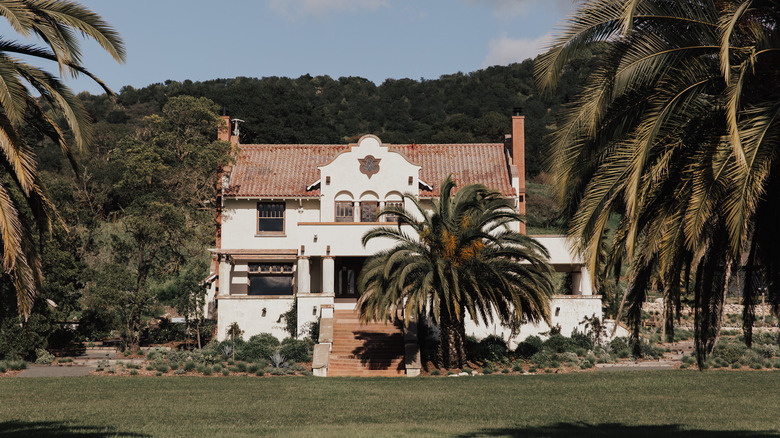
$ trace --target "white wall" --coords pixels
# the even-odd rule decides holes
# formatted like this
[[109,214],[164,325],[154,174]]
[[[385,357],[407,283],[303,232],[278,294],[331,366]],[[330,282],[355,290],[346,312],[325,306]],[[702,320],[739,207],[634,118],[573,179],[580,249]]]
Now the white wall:
[[285,214],[285,236],[257,235],[257,204],[260,199],[232,199],[228,198],[223,200],[222,231],[222,249],[293,249],[298,248],[298,222],[316,222],[320,220],[319,205],[319,199],[307,200],[285,200],[286,207]]
[[[581,333],[584,329],[583,321],[585,317],[597,316],[599,320],[603,318],[601,297],[597,295],[583,296],[557,295],[552,298],[550,306],[552,326],[560,326],[562,335],[569,336],[576,327]],[[502,326],[497,322],[488,326],[480,321],[479,325],[469,319],[466,323],[466,334],[481,339],[490,335],[497,335],[508,341],[510,348],[515,348],[517,344],[529,336],[538,336],[546,338],[542,333],[549,332],[550,326],[543,322],[536,324],[526,324],[521,327],[518,335],[510,339],[510,330]]]
[[[410,162],[400,153],[389,151],[386,145],[380,145],[380,140],[372,135],[367,135],[360,138],[357,146],[352,147],[350,151],[341,154],[329,163],[320,167],[321,175],[320,183],[321,201],[321,222],[335,222],[335,205],[336,197],[341,194],[339,200],[347,199],[346,193],[354,202],[362,199],[384,201],[393,196],[405,193],[412,193],[417,195],[419,191],[419,173],[420,167]],[[379,159],[379,172],[370,177],[360,171],[360,160],[369,155]],[[408,177],[413,177],[410,185]],[[330,177],[330,184],[326,183]]]
[[[294,297],[270,298],[253,296],[249,297],[219,297],[218,302],[218,315],[217,340],[227,340],[227,327],[235,321],[244,332],[243,339],[248,340],[251,336],[263,333],[271,333],[280,340],[290,336],[285,329],[285,321],[279,317],[291,309]],[[262,316],[262,310],[266,308],[266,316]]]

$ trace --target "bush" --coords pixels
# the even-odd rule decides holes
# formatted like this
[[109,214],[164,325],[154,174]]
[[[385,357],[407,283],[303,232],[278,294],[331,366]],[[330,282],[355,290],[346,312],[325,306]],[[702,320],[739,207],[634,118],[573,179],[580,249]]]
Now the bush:
[[771,358],[777,355],[779,349],[778,345],[772,344],[761,344],[758,349],[761,354],[765,357],[767,358]]
[[717,344],[713,351],[713,356],[718,357],[730,364],[739,361],[747,350],[747,348],[742,342],[728,342],[724,341]]
[[557,353],[562,353],[566,351],[570,348],[572,348],[572,340],[563,336],[559,334],[554,334],[547,339],[543,344],[543,349],[551,351]]
[[242,343],[241,348],[237,348],[236,355],[237,359],[245,361],[257,361],[261,359],[268,359],[277,349],[281,345],[278,339],[272,335],[267,333],[263,333],[252,337],[246,342]]
[[46,349],[40,348],[36,350],[36,355],[37,357],[34,363],[38,364],[49,365],[53,363],[55,358],[54,355],[49,352]]
[[615,337],[609,344],[609,351],[613,353],[619,357],[624,358],[628,357],[631,353],[631,348],[629,343],[629,339],[625,337]]
[[543,344],[542,340],[536,336],[529,336],[523,341],[519,343],[515,350],[515,355],[520,358],[527,359],[531,358],[535,354],[541,351]]
[[248,368],[247,363],[242,361],[240,361],[236,363],[236,370],[239,372],[246,372]]
[[575,330],[571,335],[570,342],[571,348],[575,349],[592,350],[594,347],[594,342],[592,338],[586,334],[581,333]]
[[159,364],[156,366],[156,370],[161,373],[166,373],[170,370],[169,369],[168,365],[164,364]]
[[8,370],[7,364],[4,362],[0,362],[0,373],[6,373]]
[[431,377],[432,376],[439,376],[441,374],[440,370],[436,369],[435,369],[430,372]]
[[311,354],[314,344],[310,339],[297,340],[291,338],[287,338],[283,340],[279,352],[280,354],[289,360],[296,362],[307,362],[311,361]]
[[467,345],[467,356],[469,361],[482,362],[489,361],[500,362],[507,359],[509,350],[506,343],[500,336],[490,335],[478,342],[470,341]]
[[196,364],[194,361],[190,360],[186,361],[184,366],[184,370],[188,372],[191,371],[196,368]]
[[9,360],[11,361],[6,361],[6,366],[7,364],[8,369],[15,371],[23,370],[27,368],[27,364],[28,363],[23,360]]
[[550,353],[547,351],[542,351],[535,354],[530,358],[530,362],[540,368],[549,367],[555,362],[555,355]]
[[488,367],[483,368],[482,373],[486,375],[488,375],[494,373],[495,371],[492,367],[488,366]]

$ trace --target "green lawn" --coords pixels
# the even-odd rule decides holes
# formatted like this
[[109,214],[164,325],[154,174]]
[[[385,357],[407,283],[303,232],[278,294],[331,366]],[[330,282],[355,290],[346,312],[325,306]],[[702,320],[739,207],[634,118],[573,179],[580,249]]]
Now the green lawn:
[[11,378],[0,379],[0,437],[31,436],[246,436],[267,435],[290,436],[518,436],[541,437],[597,436],[616,437],[745,437],[780,436],[780,372],[661,371],[657,372],[595,372],[558,375],[517,376],[498,375],[454,378],[355,378],[151,377],[102,377],[33,379]]

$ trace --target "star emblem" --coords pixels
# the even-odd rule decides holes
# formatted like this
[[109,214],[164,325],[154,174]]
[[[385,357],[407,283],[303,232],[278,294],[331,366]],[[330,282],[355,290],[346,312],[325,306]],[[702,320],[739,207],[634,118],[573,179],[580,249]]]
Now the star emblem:
[[379,172],[379,163],[381,160],[371,155],[367,155],[367,156],[361,159],[357,159],[360,163],[360,172],[368,176],[369,179],[375,174]]

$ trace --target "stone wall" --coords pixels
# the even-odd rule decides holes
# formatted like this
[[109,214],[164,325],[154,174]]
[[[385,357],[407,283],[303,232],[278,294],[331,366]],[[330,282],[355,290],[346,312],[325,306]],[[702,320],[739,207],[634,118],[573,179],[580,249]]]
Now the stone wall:
[[[648,302],[644,303],[642,309],[644,312],[662,314],[663,310],[663,304],[660,300],[655,302]],[[729,315],[732,314],[742,315],[743,309],[743,305],[735,304],[725,304],[725,314]],[[771,310],[770,306],[765,304],[766,305],[756,305],[755,312],[756,316],[766,316],[771,315]],[[693,310],[688,306],[683,306],[680,312],[684,315],[693,315]]]

